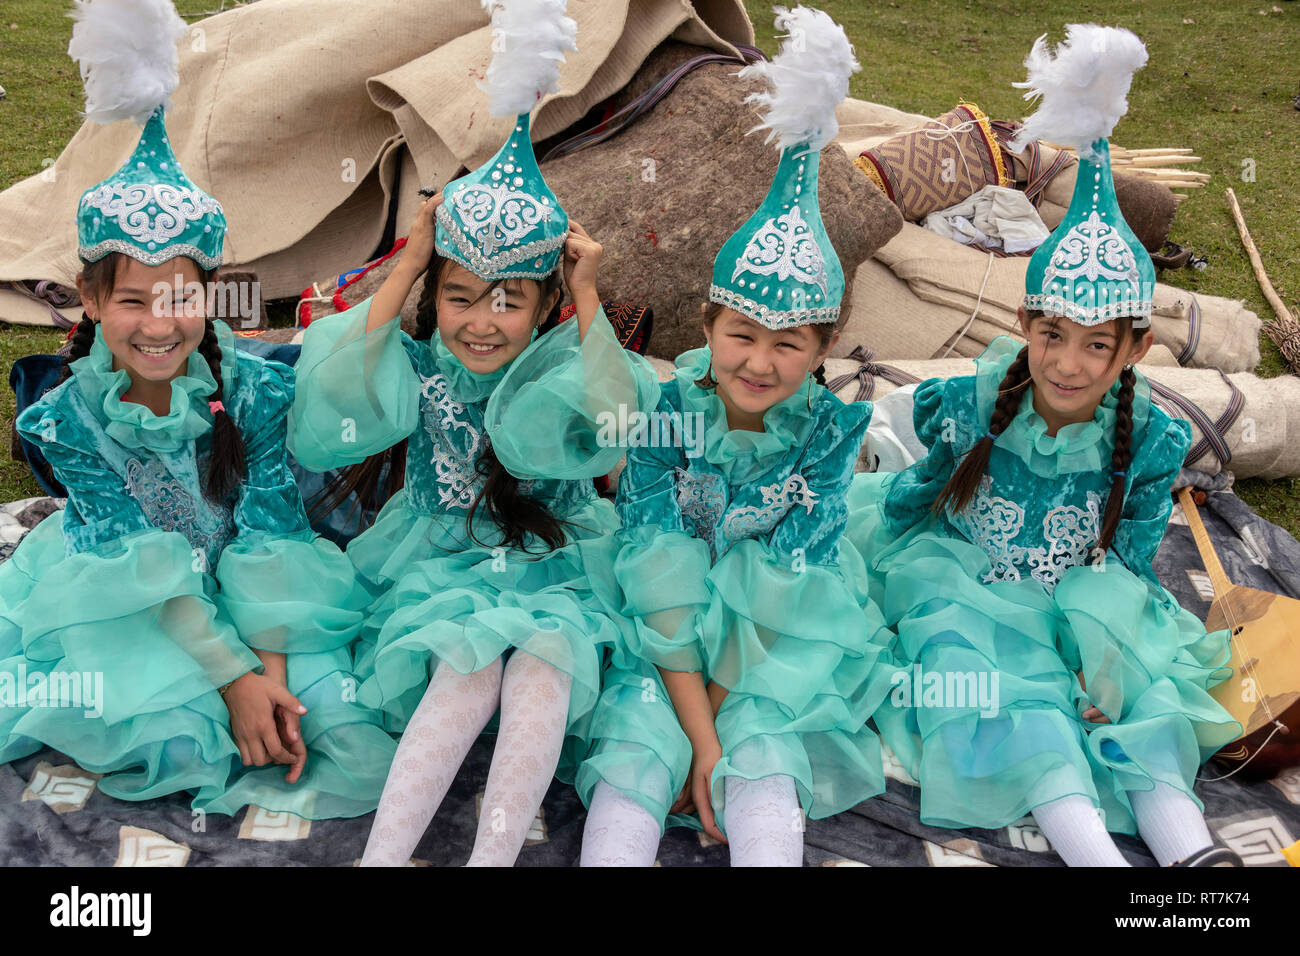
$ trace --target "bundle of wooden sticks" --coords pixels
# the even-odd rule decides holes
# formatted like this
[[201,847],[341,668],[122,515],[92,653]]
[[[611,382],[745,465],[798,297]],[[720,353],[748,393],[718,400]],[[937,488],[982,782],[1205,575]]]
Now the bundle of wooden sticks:
[[[1187,193],[1178,190],[1204,187],[1211,178],[1210,174],[1198,172],[1183,167],[1201,162],[1201,157],[1194,155],[1191,148],[1166,147],[1162,148],[1128,149],[1111,143],[1110,148],[1111,165],[1117,171],[1161,183],[1174,191],[1175,199],[1179,201],[1187,197]],[[1059,150],[1074,151],[1064,147],[1048,144]]]

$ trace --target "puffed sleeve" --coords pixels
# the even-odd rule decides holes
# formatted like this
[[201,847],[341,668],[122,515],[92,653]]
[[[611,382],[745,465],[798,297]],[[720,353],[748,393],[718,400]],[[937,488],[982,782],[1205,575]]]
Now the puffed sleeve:
[[113,724],[145,705],[181,705],[262,665],[229,623],[216,614],[214,582],[182,533],[153,528],[123,482],[95,451],[93,429],[72,406],[36,403],[18,417],[19,432],[40,446],[69,497],[60,525],[49,519],[28,536],[14,555],[15,571],[27,567],[30,588],[23,598],[9,607],[6,616],[20,629],[27,655],[40,660],[61,660],[69,670],[104,675],[105,686],[112,689],[103,702],[104,718]]
[[[617,611],[638,624],[622,650],[667,670],[694,672],[703,668],[697,621],[709,597],[705,582],[711,563],[708,546],[683,522],[676,494],[676,470],[688,465],[681,447],[634,447],[629,450],[626,466],[620,477],[616,505],[622,527],[611,537],[616,554],[611,566],[621,604]],[[672,408],[666,397],[660,400],[658,411],[671,414]]]
[[115,550],[118,541],[132,532],[154,530],[137,501],[128,494],[124,481],[94,450],[94,426],[83,422],[75,403],[63,401],[53,404],[39,402],[26,409],[16,422],[16,428],[24,438],[38,445],[68,491],[67,504],[63,513],[64,536],[68,554],[101,549]]
[[496,456],[510,473],[521,479],[574,479],[594,477],[608,473],[626,452],[626,438],[638,413],[654,408],[659,398],[659,385],[652,365],[643,357],[621,348],[602,308],[598,310],[585,338],[579,339],[576,318],[565,322],[535,340],[514,362],[492,393],[485,412],[485,422]]
[[233,512],[237,535],[223,551],[215,572],[221,588],[218,603],[248,645],[267,651],[289,653],[325,651],[349,643],[360,628],[367,597],[347,556],[333,543],[310,530],[299,490],[287,462],[286,437],[288,412],[294,399],[294,373],[287,365],[249,358],[241,359],[241,369],[256,385],[239,389],[240,403],[233,411],[245,436],[248,473]]
[[927,455],[891,478],[885,479],[886,484],[880,506],[883,522],[890,534],[897,537],[916,525],[929,520],[931,507],[956,467],[959,422],[948,408],[952,401],[952,393],[962,386],[961,380],[931,379],[918,386],[914,393],[913,419],[916,435],[929,450]]
[[418,422],[420,381],[410,353],[410,341],[400,330],[400,316],[366,333],[371,297],[350,309],[315,321],[307,328],[296,367],[297,389],[289,421],[288,446],[303,467],[318,472],[357,463],[400,442],[411,434]]

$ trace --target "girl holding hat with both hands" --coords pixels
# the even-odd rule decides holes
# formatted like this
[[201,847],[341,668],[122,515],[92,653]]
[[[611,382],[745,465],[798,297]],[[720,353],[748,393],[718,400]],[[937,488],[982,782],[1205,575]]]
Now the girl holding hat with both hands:
[[[537,167],[529,134],[529,110],[558,84],[558,66],[577,29],[560,2],[488,2],[500,43],[487,75],[491,113],[512,120],[497,155],[421,206],[398,265],[372,299],[309,326],[297,368],[301,383],[292,417],[291,448],[309,469],[354,465],[353,486],[376,474],[381,455],[405,440],[404,485],[346,551],[371,598],[358,652],[361,701],[379,708],[401,738],[361,865],[405,865],[481,731],[498,715],[495,746],[469,866],[513,865],[553,776],[570,780],[586,751],[605,649],[618,641],[618,628],[593,595],[582,544],[617,527],[613,506],[597,496],[591,479],[612,470],[624,453],[618,441],[601,441],[604,417],[653,406],[658,387],[650,364],[619,346],[595,288],[601,248],[560,206]],[[423,272],[418,336],[402,333],[398,311]],[[576,317],[557,325],[562,277],[576,305]]]

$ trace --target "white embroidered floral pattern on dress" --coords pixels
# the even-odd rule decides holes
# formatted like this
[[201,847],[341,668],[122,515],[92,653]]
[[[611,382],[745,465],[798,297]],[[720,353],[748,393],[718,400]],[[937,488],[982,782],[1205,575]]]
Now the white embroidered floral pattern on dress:
[[1050,509],[1043,518],[1043,534],[1048,546],[1026,547],[1015,542],[1022,532],[1025,521],[1024,508],[1015,502],[990,493],[991,479],[986,475],[968,507],[952,517],[951,521],[990,556],[991,569],[983,578],[987,583],[1003,580],[1019,581],[1024,571],[1044,585],[1050,594],[1068,569],[1085,563],[1097,539],[1100,527],[1101,497],[1095,492],[1086,492],[1086,508],[1068,505]]
[[771,531],[785,514],[794,506],[802,506],[811,515],[818,496],[810,488],[802,474],[794,473],[785,482],[764,486],[760,489],[764,503],[762,507],[746,506],[734,509],[727,515],[723,525],[724,534],[728,540],[733,541],[765,535]]
[[137,458],[127,460],[125,489],[140,505],[150,523],[161,530],[178,532],[185,536],[194,549],[203,551],[210,567],[215,567],[215,560],[236,534],[231,507],[225,504],[215,505],[206,501],[199,505],[180,481],[170,475],[162,463],[155,460],[143,461]]
[[[445,506],[468,510],[476,498],[483,479],[477,472],[476,460],[486,436],[465,419],[466,406],[451,397],[445,376],[436,373],[429,377],[421,376],[422,416],[424,427],[432,442],[433,450],[431,459],[439,485],[438,494],[440,503]],[[463,430],[467,446],[465,453],[458,450],[452,437],[456,430]]]
[[714,473],[704,472],[695,473],[677,466],[675,472],[677,491],[677,502],[682,515],[691,522],[695,530],[695,536],[706,543],[710,551],[711,561],[716,561],[715,532],[717,524],[723,515],[725,500],[722,489],[722,476]]

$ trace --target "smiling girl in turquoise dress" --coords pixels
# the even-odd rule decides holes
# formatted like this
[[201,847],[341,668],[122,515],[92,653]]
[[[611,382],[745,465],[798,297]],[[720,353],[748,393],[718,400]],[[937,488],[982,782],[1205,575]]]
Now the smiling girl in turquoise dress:
[[844,404],[820,384],[820,367],[837,340],[844,276],[821,219],[816,189],[820,149],[836,135],[835,110],[857,65],[844,31],[822,12],[799,8],[776,19],[802,42],[785,44],[777,59],[741,73],[772,77],[774,92],[753,97],[768,108],[765,124],[779,140],[781,159],[767,198],[717,255],[703,327],[708,347],[684,353],[659,402],[664,420],[696,415],[703,423],[703,454],[684,447],[632,447],[619,482],[617,505],[624,527],[617,535],[585,545],[598,590],[613,612],[626,616],[630,638],[615,647],[594,721],[592,750],[576,783],[588,810],[582,865],[652,865],[665,822],[695,826],[730,844],[732,865],[802,865],[804,814],[818,819],[844,810],[884,790],[879,741],[866,721],[891,688],[882,615],[867,598],[864,559],[841,536],[847,517],[845,498],[872,410],[868,403]]
[[850,538],[873,553],[873,592],[881,595],[899,663],[955,687],[952,677],[994,676],[999,697],[993,713],[965,701],[896,694],[875,716],[883,736],[921,787],[921,819],[938,826],[999,828],[1030,814],[1069,865],[1127,865],[1108,832],[1139,833],[1161,865],[1240,865],[1232,852],[1214,847],[1192,787],[1199,766],[1241,728],[1206,691],[1230,674],[1227,631],[1210,633],[1159,584],[1150,566],[1172,509],[1170,490],[1190,443],[1190,428],[1152,405],[1148,382],[1133,367],[1149,350],[1154,267],[1118,210],[1105,140],[1125,110],[1131,76],[1147,59],[1141,40],[1126,30],[1074,25],[1054,57],[1040,38],[1028,60],[1030,94],[1044,98],[1018,139],[1044,138],[1080,151],[1076,188],[1066,218],[1030,259],[1020,320],[1028,344],[997,338],[978,360],[976,376],[925,382],[915,392],[914,422],[929,455],[898,474],[860,476],[851,493]]
[[[77,211],[83,319],[73,333],[64,381],[18,417],[18,431],[41,449],[68,494],[65,510],[37,525],[0,569],[0,677],[39,676],[48,688],[67,687],[68,678],[92,674],[103,692],[100,701],[42,700],[0,707],[0,763],[52,746],[100,777],[97,788],[118,799],[142,800],[190,790],[195,809],[231,815],[248,803],[313,819],[361,815],[375,808],[393,748],[377,713],[354,702],[351,644],[361,625],[366,597],[342,551],[311,531],[286,458],[285,432],[295,382],[290,368],[236,351],[230,328],[206,315],[203,290],[220,264],[226,221],[221,205],[187,178],[168,143],[163,111],[177,80],[177,41],[188,29],[168,0],[78,6],[70,52],[82,62],[89,118],[100,123],[133,116],[145,126],[136,148],[122,169],[84,194]],[[126,31],[133,44],[115,42]]]
[[[591,714],[599,694],[602,650],[617,640],[618,628],[593,597],[579,544],[618,526],[612,505],[596,495],[591,479],[614,468],[623,452],[617,440],[599,441],[603,421],[653,406],[658,387],[648,362],[622,350],[600,306],[596,280],[602,248],[565,214],[537,168],[529,136],[529,109],[557,87],[558,63],[577,29],[558,3],[488,3],[501,45],[487,76],[492,115],[512,117],[512,127],[498,154],[421,207],[397,267],[372,299],[309,327],[298,366],[302,384],[293,412],[292,448],[305,465],[320,469],[359,461],[407,439],[404,485],[347,551],[373,596],[360,659],[361,699],[382,708],[402,737],[361,865],[403,865],[408,861],[475,739],[499,710],[499,726],[470,865],[513,865],[553,775],[569,780],[586,749]],[[414,340],[400,330],[399,308],[422,271],[421,323],[432,338]],[[557,326],[560,271],[576,305],[576,317]]]

